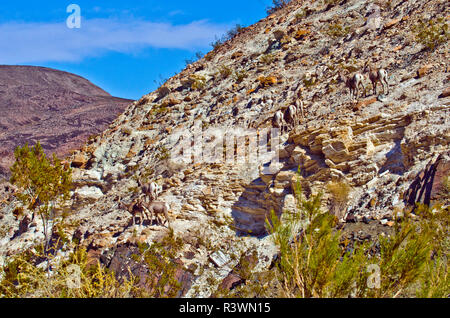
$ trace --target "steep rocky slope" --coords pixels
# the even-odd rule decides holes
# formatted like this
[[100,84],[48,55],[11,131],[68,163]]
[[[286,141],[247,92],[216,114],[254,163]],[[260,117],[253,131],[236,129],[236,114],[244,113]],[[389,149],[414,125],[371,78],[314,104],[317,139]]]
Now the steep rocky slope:
[[70,151],[78,148],[86,141],[88,137],[104,130],[132,101],[114,97],[85,79],[69,73],[41,67],[0,65],[0,176],[6,176],[14,159],[14,148],[27,142],[33,144],[39,140],[47,154],[55,152],[61,157],[68,155]]
[[[448,42],[441,43],[433,50],[427,50],[416,40],[413,27],[421,19],[443,18],[448,23],[450,9],[446,0],[419,1],[409,0],[377,1],[350,0],[338,5],[325,5],[320,1],[292,1],[289,5],[248,28],[169,80],[158,90],[147,95],[129,107],[99,136],[72,156],[76,188],[71,202],[73,226],[69,234],[89,249],[89,255],[120,272],[133,261],[127,258],[136,243],[158,241],[167,231],[167,227],[146,223],[132,227],[130,214],[119,208],[118,200],[128,201],[139,192],[137,181],[155,180],[164,187],[160,199],[170,204],[170,214],[174,232],[186,242],[178,260],[183,269],[177,277],[184,283],[183,296],[209,296],[230,273],[242,255],[256,251],[258,260],[254,265],[254,272],[268,267],[276,250],[264,229],[264,219],[273,208],[279,214],[286,210],[295,211],[294,189],[297,169],[301,170],[300,181],[306,194],[325,191],[324,208],[331,208],[333,201],[326,187],[330,181],[345,182],[351,186],[350,199],[337,213],[342,222],[368,223],[385,232],[393,213],[416,201],[447,200],[439,195],[444,177],[449,175],[450,111],[448,93],[450,74]],[[239,134],[251,128],[260,131],[271,126],[273,113],[299,101],[303,102],[303,115],[298,125],[281,136],[279,151],[280,162],[266,170],[267,158],[257,157],[252,160],[208,163],[181,161],[173,150],[194,130],[216,127],[230,134]],[[338,80],[339,72],[361,70],[367,61],[389,72],[390,94],[374,95],[369,84],[366,96],[352,102],[343,83]],[[9,255],[39,238],[39,222],[18,237],[11,240],[20,223],[11,215],[15,204],[12,197],[3,204],[2,226],[5,230],[0,249],[1,255]],[[204,143],[214,143],[214,137]],[[194,156],[200,150],[194,147]]]

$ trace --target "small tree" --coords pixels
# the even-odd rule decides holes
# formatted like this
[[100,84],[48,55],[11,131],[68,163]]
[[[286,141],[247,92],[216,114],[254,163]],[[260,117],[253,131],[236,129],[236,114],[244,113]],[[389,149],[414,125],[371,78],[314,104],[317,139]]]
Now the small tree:
[[417,41],[421,43],[425,46],[427,50],[432,51],[436,49],[440,44],[448,42],[450,39],[450,32],[448,23],[445,22],[443,18],[439,18],[435,19],[423,20],[414,26],[413,25],[413,30],[415,33],[415,37]]
[[[299,181],[296,183],[296,192],[298,213],[292,214],[283,223],[272,210],[271,218],[265,221],[269,233],[273,235],[274,242],[280,248],[280,258],[277,264],[280,282],[285,297],[332,297],[348,297],[352,292],[357,293],[356,282],[364,282],[367,276],[364,269],[367,265],[365,254],[368,244],[361,244],[354,251],[344,250],[341,245],[342,232],[334,230],[336,219],[333,215],[320,211],[322,194],[312,195],[310,199],[304,199]],[[298,231],[298,227],[294,225],[297,222],[303,223],[302,230]]]
[[269,15],[286,6],[287,6],[290,1],[291,0],[272,0],[273,5],[266,8],[266,13]]
[[72,184],[71,173],[71,169],[64,166],[54,153],[51,161],[47,158],[39,141],[35,146],[30,148],[27,143],[24,147],[17,147],[15,150],[15,162],[11,168],[11,175],[10,182],[19,188],[19,192],[16,196],[32,213],[32,220],[34,219],[36,211],[43,224],[43,232],[45,240],[44,245],[44,254],[48,260],[48,254],[50,243],[51,233],[58,217],[63,217],[63,215],[56,215],[55,208],[62,205],[65,201],[69,199],[69,192]]
[[[336,228],[336,219],[332,214],[321,212],[321,194],[313,195],[308,199],[303,197],[301,185],[298,181],[295,191],[297,202],[297,212],[283,216],[283,221],[273,212],[265,224],[280,252],[276,268],[277,278],[282,288],[283,296],[292,297],[396,297],[403,296],[436,297],[448,297],[450,293],[448,266],[450,222],[450,207],[444,208],[438,206],[431,208],[420,204],[416,210],[417,216],[412,218],[406,210],[402,218],[396,216],[392,233],[388,236],[379,235],[373,242],[360,243],[347,241],[340,230]],[[295,223],[301,224],[301,230]]]
[[210,44],[213,48],[214,49],[216,49],[222,45],[226,42],[233,39],[235,37],[240,33],[241,33],[244,28],[242,25],[238,24],[236,24],[233,28],[227,31],[227,33],[220,38],[215,37],[215,41]]

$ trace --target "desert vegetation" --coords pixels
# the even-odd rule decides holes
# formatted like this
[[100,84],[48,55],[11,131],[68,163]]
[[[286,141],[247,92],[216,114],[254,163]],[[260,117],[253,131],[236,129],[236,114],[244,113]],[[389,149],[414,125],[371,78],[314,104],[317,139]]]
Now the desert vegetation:
[[[221,296],[242,297],[299,297],[303,298],[332,297],[382,298],[411,297],[448,297],[450,293],[450,280],[448,274],[449,235],[450,227],[449,209],[438,205],[432,208],[418,203],[414,214],[405,211],[396,217],[393,231],[388,235],[382,235],[372,240],[352,241],[344,236],[333,213],[321,211],[322,192],[308,197],[304,196],[301,185],[297,182],[296,191],[297,211],[286,211],[280,219],[273,210],[266,222],[268,231],[279,249],[279,253],[272,270],[264,273],[252,273],[248,258],[240,263],[239,268],[246,283],[228,292],[221,291]],[[338,203],[346,200],[349,190],[348,186],[341,183],[330,183],[328,189]]]
[[[381,11],[382,19],[378,26],[369,26],[371,10],[363,1],[355,8],[349,1],[322,0],[310,2],[273,1],[268,17],[255,27],[244,29],[238,25],[213,44],[214,50],[179,74],[164,82],[165,86],[133,103],[108,130],[94,138],[64,162],[46,157],[40,146],[18,148],[12,174],[13,191],[0,191],[0,231],[0,268],[0,297],[230,297],[359,298],[450,297],[448,276],[450,179],[448,172],[446,109],[437,105],[448,96],[444,45],[448,39],[448,27],[445,19],[418,20],[416,16],[428,10],[413,6],[413,1],[399,1],[394,12]],[[260,137],[264,129],[274,127],[281,129],[280,162],[270,166],[262,159],[256,163],[178,163],[171,155],[173,148],[185,141],[189,129],[200,126],[203,131],[218,126],[233,131],[238,124],[256,131]],[[223,145],[222,154],[239,157],[239,142],[249,148],[251,137]],[[373,97],[367,86],[371,81],[374,95],[378,81],[383,85],[383,95]],[[295,167],[303,168],[298,175],[299,182],[295,185]],[[276,145],[272,135],[262,146]],[[351,103],[345,96],[350,89]],[[72,185],[70,164],[75,179]]]
[[114,274],[99,264],[89,264],[86,250],[82,248],[76,250],[70,255],[68,259],[57,264],[53,267],[51,276],[48,276],[38,263],[40,256],[38,249],[30,249],[24,252],[18,254],[11,258],[1,271],[3,278],[0,283],[0,297],[17,298],[94,298],[114,298],[138,296],[137,278],[123,279],[119,281]]
[[41,246],[37,245],[13,256],[8,261],[0,270],[0,297],[15,298],[130,298],[153,297],[175,297],[181,288],[180,283],[175,279],[175,274],[179,266],[174,260],[177,254],[183,247],[183,241],[170,232],[159,241],[152,244],[138,244],[136,251],[131,257],[134,262],[144,264],[148,270],[143,278],[136,275],[129,270],[126,274],[119,276],[114,271],[110,270],[98,261],[91,258],[85,248],[78,246],[76,241],[68,242],[66,247],[74,250],[66,257],[58,262],[54,261],[51,270],[51,275],[40,265],[44,256]]
[[415,37],[416,41],[422,44],[426,49],[431,51],[435,49],[439,45],[446,42],[450,40],[450,32],[448,23],[442,18],[435,18],[437,19],[423,20],[419,21],[414,27],[413,30]]
[[290,1],[291,0],[273,0],[272,3],[272,5],[266,8],[266,11],[269,15],[287,6]]
[[237,23],[234,27],[229,30],[220,38],[215,37],[215,41],[210,44],[214,50],[220,47],[226,42],[233,39],[235,37],[245,28],[242,25],[238,24]]
[[[22,210],[25,207],[32,212],[31,222],[38,215],[42,223],[44,239],[43,246],[43,255],[47,262],[47,271],[50,271],[49,256],[53,242],[51,241],[54,230],[58,228],[66,215],[61,208],[69,198],[69,192],[72,186],[71,175],[71,169],[64,166],[55,154],[50,161],[45,154],[39,142],[35,146],[30,148],[27,143],[24,147],[16,147],[15,154],[16,161],[11,168],[11,177],[10,182],[20,188],[16,196],[23,205]],[[24,218],[29,218],[27,214]]]

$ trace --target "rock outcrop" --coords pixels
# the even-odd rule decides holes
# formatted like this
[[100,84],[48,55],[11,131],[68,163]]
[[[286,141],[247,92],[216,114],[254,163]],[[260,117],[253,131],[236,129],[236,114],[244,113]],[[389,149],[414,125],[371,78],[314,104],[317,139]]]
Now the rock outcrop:
[[450,182],[450,152],[439,154],[435,161],[428,163],[425,169],[419,173],[415,179],[411,184],[408,190],[405,194],[405,200],[407,204],[414,207],[415,203],[421,203],[430,206],[434,205],[437,202],[444,202],[449,199],[448,188],[450,184],[445,184]]
[[[227,290],[242,282],[239,277],[231,275],[241,256],[253,251],[258,261],[251,268],[257,272],[268,268],[277,250],[265,230],[265,220],[272,209],[279,215],[296,209],[294,190],[299,181],[305,194],[324,192],[324,210],[334,201],[326,186],[331,182],[345,182],[349,187],[349,199],[341,207],[340,222],[367,223],[383,221],[387,226],[392,215],[414,201],[434,200],[440,178],[448,175],[447,159],[450,140],[450,100],[441,94],[448,86],[449,53],[447,41],[431,52],[416,41],[412,26],[423,18],[449,17],[448,1],[392,0],[390,8],[380,7],[380,16],[373,20],[365,18],[371,11],[366,0],[351,0],[332,6],[293,0],[289,5],[239,33],[236,37],[220,46],[167,81],[161,88],[129,106],[99,137],[91,140],[72,156],[75,186],[70,220],[78,224],[68,235],[78,238],[81,245],[106,253],[126,244],[151,243],[169,231],[166,227],[147,224],[131,227],[131,214],[119,208],[118,199],[129,200],[140,193],[137,181],[157,181],[164,189],[158,200],[168,202],[174,233],[186,243],[177,258],[184,269],[191,269],[184,297],[211,296],[219,286]],[[237,145],[250,146],[252,133],[260,136],[271,124],[274,113],[300,101],[304,104],[298,125],[279,138],[278,163],[265,156],[240,157]],[[368,96],[352,102],[344,84],[338,81],[339,72],[361,70],[367,61],[389,71],[390,95]],[[203,143],[223,155],[233,149],[230,156],[213,162],[194,160],[211,153],[199,147],[194,137],[207,130]],[[30,245],[26,235],[39,235],[37,230],[11,240],[9,235],[0,247],[0,255]],[[15,202],[11,200],[1,205],[4,217],[0,222],[5,229],[18,229],[18,222],[11,217]],[[219,147],[222,135],[250,137]],[[127,262],[123,252],[114,266],[118,269]],[[275,136],[261,145],[267,147],[277,144]],[[191,151],[183,161],[179,149]],[[424,72],[416,73],[425,65],[433,65]],[[187,278],[180,273],[180,280]]]

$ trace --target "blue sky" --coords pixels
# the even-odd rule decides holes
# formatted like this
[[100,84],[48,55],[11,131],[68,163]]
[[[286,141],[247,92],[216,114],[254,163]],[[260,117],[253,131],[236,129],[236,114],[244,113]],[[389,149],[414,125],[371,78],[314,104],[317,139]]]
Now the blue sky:
[[[84,77],[113,95],[126,98],[137,99],[157,88],[162,79],[169,78],[184,68],[186,59],[194,58],[196,52],[206,53],[211,50],[210,44],[215,39],[237,24],[248,26],[266,17],[265,8],[273,2],[269,0],[234,0],[220,1],[208,0],[186,1],[174,0],[170,1],[138,0],[129,1],[119,0],[70,0],[20,1],[3,1],[0,10],[0,64],[45,66],[71,72]],[[67,7],[71,4],[77,4],[81,10],[81,27],[70,29],[65,22],[71,13],[67,13]]]

